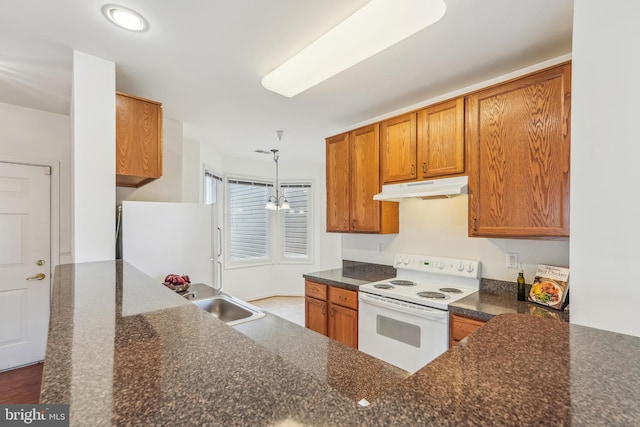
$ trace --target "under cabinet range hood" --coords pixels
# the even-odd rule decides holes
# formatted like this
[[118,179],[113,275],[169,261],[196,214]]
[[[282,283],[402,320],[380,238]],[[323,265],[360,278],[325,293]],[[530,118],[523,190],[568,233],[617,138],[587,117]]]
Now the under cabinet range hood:
[[461,176],[457,177],[436,179],[427,181],[410,182],[395,184],[383,185],[381,193],[374,195],[373,199],[381,201],[399,201],[403,199],[410,198],[430,199],[437,198],[447,198],[468,193],[468,176]]

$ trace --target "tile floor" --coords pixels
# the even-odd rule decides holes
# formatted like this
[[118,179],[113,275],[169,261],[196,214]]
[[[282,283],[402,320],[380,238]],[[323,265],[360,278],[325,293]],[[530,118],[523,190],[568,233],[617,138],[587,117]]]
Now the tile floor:
[[277,296],[256,300],[250,301],[250,303],[272,313],[292,322],[304,326],[305,320],[305,316],[304,312],[305,308],[304,303],[304,297],[286,296]]

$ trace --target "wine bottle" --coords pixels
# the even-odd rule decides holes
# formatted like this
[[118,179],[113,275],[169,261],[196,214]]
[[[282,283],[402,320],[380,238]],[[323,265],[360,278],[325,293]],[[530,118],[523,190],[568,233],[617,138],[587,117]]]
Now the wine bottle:
[[523,271],[521,269],[520,271],[517,278],[518,290],[517,295],[517,299],[520,301],[524,301],[526,300],[525,289],[525,279],[523,275]]

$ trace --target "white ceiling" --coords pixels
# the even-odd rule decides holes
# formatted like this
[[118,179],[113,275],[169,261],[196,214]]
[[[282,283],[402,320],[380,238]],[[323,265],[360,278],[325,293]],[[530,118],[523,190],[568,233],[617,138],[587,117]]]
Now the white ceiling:
[[[276,147],[291,160],[316,162],[324,160],[324,138],[348,129],[356,124],[461,88],[571,52],[573,0],[446,0],[447,12],[441,21],[398,44],[293,98],[287,98],[264,89],[260,83],[263,76],[364,4],[367,0],[114,0],[139,12],[149,21],[150,30],[140,34],[118,29],[102,16],[100,7],[109,1],[81,0],[0,0],[0,102],[65,114],[69,114],[72,56],[73,49],[116,62],[117,90],[163,102],[165,117],[183,121],[185,137],[213,145],[222,155],[255,156],[253,149]],[[278,128],[285,131],[282,141],[278,142],[276,135]]]

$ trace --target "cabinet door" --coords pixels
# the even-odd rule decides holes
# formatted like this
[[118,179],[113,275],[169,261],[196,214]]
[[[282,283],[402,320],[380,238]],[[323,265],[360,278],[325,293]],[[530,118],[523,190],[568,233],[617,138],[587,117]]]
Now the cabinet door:
[[326,211],[327,219],[327,231],[348,232],[350,228],[350,162],[349,133],[339,135],[326,139],[326,165],[327,207]]
[[314,298],[306,297],[305,300],[305,327],[326,336],[327,334],[327,303],[324,301],[318,300]]
[[467,336],[474,332],[479,328],[485,324],[486,322],[480,320],[468,318],[467,317],[450,314],[450,347],[456,344]]
[[373,196],[380,192],[379,169],[379,126],[375,124],[350,132],[351,156],[351,230],[358,232],[379,232],[381,224],[380,217],[381,213],[380,202],[373,200]]
[[358,344],[357,340],[358,336],[358,311],[330,303],[329,306],[329,321],[328,319],[329,332],[328,336],[344,344],[357,349]]
[[419,175],[422,179],[464,173],[464,98],[458,98],[426,108],[418,112],[418,143]]
[[381,123],[380,133],[381,137],[380,152],[382,175],[382,179],[383,183],[390,183],[415,179],[417,175],[416,167],[417,159],[416,124],[416,113],[410,113],[387,120]]
[[162,176],[162,111],[161,104],[156,102],[121,93],[116,93],[116,165],[117,185],[135,187]]
[[469,147],[469,235],[487,237],[569,237],[570,104],[571,64],[565,64],[472,94],[467,98],[467,143]]

